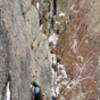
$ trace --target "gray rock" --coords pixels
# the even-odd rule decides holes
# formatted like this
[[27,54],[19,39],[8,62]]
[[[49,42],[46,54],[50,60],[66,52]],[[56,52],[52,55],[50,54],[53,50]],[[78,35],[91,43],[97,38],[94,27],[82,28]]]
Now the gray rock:
[[[8,82],[10,83],[10,87],[11,97],[12,100],[31,100],[30,95],[30,84],[33,79],[39,82],[42,88],[43,92],[49,99],[50,100],[51,95],[50,94],[51,79],[50,74],[51,74],[50,67],[50,62],[48,56],[48,43],[47,38],[45,35],[41,34],[39,27],[39,17],[37,11],[31,4],[31,0],[0,0],[0,100],[6,100],[6,87]],[[35,74],[36,78],[32,78],[32,74],[33,75]],[[33,48],[31,47],[34,46]],[[37,70],[37,74],[36,72]]]
[[[5,100],[6,98],[6,87],[8,82],[10,82],[11,99],[14,100],[31,100],[30,95],[30,84],[32,80],[32,71],[33,59],[32,61],[33,56],[31,48],[31,44],[34,37],[33,35],[33,31],[36,33],[39,27],[35,26],[38,20],[37,13],[34,7],[33,7],[29,5],[25,6],[25,9],[29,9],[28,10],[24,10],[24,6],[25,2],[30,2],[32,0],[25,0],[21,1],[17,0],[16,1],[8,0],[0,0],[0,100]],[[30,16],[27,16],[27,13],[30,12]],[[32,16],[35,18],[35,19],[32,19]],[[35,21],[33,22],[32,20],[33,20]],[[22,7],[23,4],[23,9]],[[25,3],[27,4],[29,3]]]
[[[50,69],[51,65],[49,55],[48,51],[49,52],[47,37],[43,34],[40,33],[36,39],[33,43],[34,49],[33,48],[34,60],[35,60],[34,62],[33,69],[34,67],[33,71],[34,75],[34,80],[38,81],[41,85],[43,92],[44,95],[50,99],[48,100],[51,100],[51,73],[52,75],[51,71],[51,67]],[[48,99],[43,99],[46,100]]]

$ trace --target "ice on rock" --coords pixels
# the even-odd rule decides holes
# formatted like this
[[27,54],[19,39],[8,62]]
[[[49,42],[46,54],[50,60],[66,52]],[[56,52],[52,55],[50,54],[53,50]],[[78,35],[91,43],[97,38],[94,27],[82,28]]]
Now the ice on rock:
[[64,65],[58,63],[58,65],[60,76],[61,74],[63,78],[67,78],[67,75]]
[[9,85],[9,81],[6,88],[6,94],[7,100],[10,100],[10,92]]
[[57,59],[55,54],[52,54],[52,64],[57,64]]

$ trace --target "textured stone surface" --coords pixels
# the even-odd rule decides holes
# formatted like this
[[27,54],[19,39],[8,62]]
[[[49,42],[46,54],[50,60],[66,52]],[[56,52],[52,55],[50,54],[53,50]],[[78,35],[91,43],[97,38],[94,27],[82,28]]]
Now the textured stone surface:
[[49,100],[50,100],[51,93],[50,89],[51,85],[51,71],[50,67],[51,65],[49,56],[48,51],[48,43],[47,38],[43,33],[39,33],[37,37],[33,43],[33,48],[34,46],[33,51],[34,59],[33,70],[33,74],[34,78],[33,79],[39,82],[41,85],[43,92],[43,94],[47,97],[49,97]]
[[5,90],[9,77],[10,79],[10,89],[12,93],[12,98],[18,100],[29,100],[30,96],[28,91],[31,80],[37,81],[41,85],[45,99],[43,100],[51,100],[51,95],[57,96],[58,100],[100,100],[100,73],[99,75],[100,67],[100,36],[99,32],[100,22],[100,0],[57,0],[56,4],[57,8],[53,6],[54,0],[18,0],[14,1],[10,0],[0,0],[0,94],[0,100],[5,100]]
[[47,44],[45,36],[41,35],[39,24],[39,16],[37,12],[36,7],[35,9],[31,3],[31,0],[18,0],[14,1],[10,0],[0,0],[0,100],[2,100],[6,99],[5,94],[6,96],[6,88],[8,81],[10,81],[10,85],[11,99],[14,100],[31,100],[30,97],[30,84],[33,79],[32,77],[36,70],[37,70],[36,76],[36,81],[38,81],[43,89],[43,91],[47,93],[49,95],[50,81],[49,66],[48,56],[47,53],[48,53],[46,45]]
[[[30,84],[32,80],[39,82],[40,86],[41,85],[43,92],[44,95],[45,93],[45,97],[49,97],[50,100],[51,94],[50,96],[51,77],[50,64],[50,60],[48,56],[48,44],[47,37],[43,34],[40,32],[39,21],[39,13],[38,13],[36,8],[31,4],[31,0],[23,0],[19,1],[19,0],[11,2],[11,0],[0,0],[0,46],[0,94],[1,92],[0,96],[2,99],[5,98],[6,88],[7,82],[10,81],[10,88],[12,95],[12,99],[21,100],[30,100],[30,96],[29,92]],[[10,80],[8,80],[9,78],[10,76]],[[3,96],[2,94],[3,91]]]

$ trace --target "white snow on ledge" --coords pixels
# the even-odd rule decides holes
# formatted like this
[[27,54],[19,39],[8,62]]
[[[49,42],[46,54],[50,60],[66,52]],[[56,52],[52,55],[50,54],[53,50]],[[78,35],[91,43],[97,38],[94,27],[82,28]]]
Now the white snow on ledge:
[[60,14],[59,12],[59,17],[64,17],[65,15],[65,13],[61,12]]
[[[52,83],[51,81],[52,89],[51,87],[52,96],[53,96],[57,97],[60,93],[60,89],[64,86],[66,86],[68,83],[68,78],[65,67],[64,65],[59,63],[58,61],[57,63],[57,55],[53,53],[54,54],[50,53],[50,57],[51,67],[52,76],[51,74],[52,78]],[[50,36],[48,39],[48,42],[53,44],[53,47],[54,49],[58,41],[59,37],[60,36],[55,33],[54,33],[51,35]],[[66,15],[62,12],[61,14],[60,12],[60,16],[64,16]],[[60,24],[60,23],[56,21],[56,24]],[[57,70],[54,69],[54,67],[56,67]],[[56,66],[52,66],[53,65],[54,65]],[[76,47],[76,44],[75,45]],[[74,46],[73,47],[74,49]]]
[[36,3],[36,7],[39,11],[40,6],[39,2]]
[[[58,65],[57,66],[58,71],[57,69],[56,73],[53,68],[51,68],[52,74],[52,87],[51,92],[52,90],[52,95],[57,97],[60,93],[60,90],[62,86],[66,86],[68,83],[68,79],[67,81],[68,78],[65,67],[64,66],[64,65],[57,62],[57,58],[55,54],[50,54],[51,58],[51,65],[54,64]],[[57,74],[58,74],[58,75],[57,76]],[[54,87],[53,88],[53,86],[54,86]]]
[[62,77],[63,78],[67,79],[68,77],[66,73],[66,71],[64,65],[58,63],[59,72]]
[[57,43],[58,39],[58,35],[54,33],[54,34],[51,35],[48,40],[50,44],[51,41],[55,46]]
[[54,23],[60,25],[60,23],[61,22],[57,21]]
[[10,83],[8,82],[6,89],[6,94],[7,100],[10,100],[10,95],[11,95],[9,87]]
[[56,91],[57,97],[60,93],[60,89],[62,86],[62,85],[66,86],[68,83],[67,77],[68,78],[65,67],[64,66],[64,65],[58,63],[58,67],[59,71],[58,72],[58,76],[56,80],[57,88],[56,86]]

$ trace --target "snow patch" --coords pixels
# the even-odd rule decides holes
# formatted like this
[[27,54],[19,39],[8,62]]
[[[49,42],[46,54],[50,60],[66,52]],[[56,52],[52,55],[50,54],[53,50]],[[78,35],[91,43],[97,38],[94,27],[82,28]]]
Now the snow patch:
[[52,96],[56,97],[54,96],[56,96],[54,88],[53,87],[51,88]]
[[59,69],[55,72],[53,68],[51,66],[52,75],[52,85],[51,92],[52,90],[52,95],[56,97],[60,94],[60,90],[62,86],[66,86],[68,83],[68,79],[67,81],[68,76],[67,75],[66,70],[63,64],[57,63],[57,56],[54,54],[50,54],[51,58],[51,65],[53,64],[57,65],[57,69]]
[[56,95],[58,96],[60,92],[61,85],[59,84],[56,89]]
[[9,87],[10,83],[8,82],[6,89],[6,94],[7,100],[10,100],[10,95],[11,95]]
[[56,21],[55,24],[59,24],[60,26],[60,22],[58,21]]
[[59,12],[59,17],[64,17],[65,15],[65,13],[61,12],[60,14]]
[[39,2],[36,3],[36,7],[39,11],[40,6]]
[[[60,89],[64,86],[66,86],[68,83],[67,77],[68,78],[65,67],[64,66],[64,65],[57,62],[57,55],[53,53],[50,53],[50,59],[51,65],[52,79],[51,86],[52,84],[51,93],[52,91],[52,96],[53,96],[57,97],[60,93]],[[54,33],[48,38],[48,42],[51,43],[53,43],[53,47],[54,49],[58,41],[59,37],[60,36],[55,33]],[[64,13],[60,13],[60,16],[65,16],[65,14]],[[54,64],[57,68],[55,69],[57,69],[56,71],[53,67],[55,66],[53,66]],[[56,23],[56,24],[60,24],[57,20]]]
[[42,23],[40,26],[40,31],[43,31],[43,27],[44,27]]
[[51,87],[52,96],[56,97],[54,96],[56,96],[55,88],[54,84],[55,86],[54,82],[57,75],[56,71],[55,73],[53,67],[51,70],[52,72],[52,84],[51,82],[52,88]]
[[58,63],[58,76],[55,83],[57,84],[56,91],[57,97],[60,93],[60,90],[62,86],[66,86],[68,83],[67,77],[68,78],[64,65]]
[[65,69],[64,65],[58,63],[58,67],[60,75],[62,75],[62,78],[67,78],[66,70]]
[[54,34],[51,35],[48,40],[50,44],[51,42],[55,45],[56,45],[58,40],[58,35],[54,33]]
[[55,54],[50,54],[50,62],[53,64],[57,64],[57,59]]

